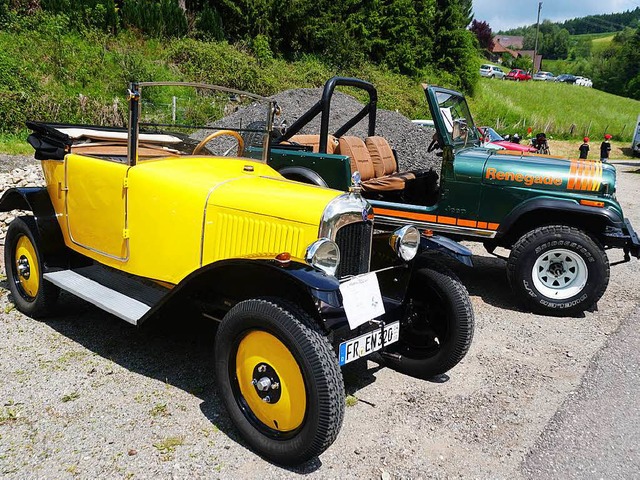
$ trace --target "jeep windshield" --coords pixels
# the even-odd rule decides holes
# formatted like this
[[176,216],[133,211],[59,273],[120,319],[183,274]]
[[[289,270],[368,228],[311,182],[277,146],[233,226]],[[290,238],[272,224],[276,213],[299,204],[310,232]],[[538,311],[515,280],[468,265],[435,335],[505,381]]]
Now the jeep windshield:
[[432,87],[427,93],[431,112],[442,135],[445,143],[456,148],[477,145],[481,142],[467,103],[463,96],[453,91]]

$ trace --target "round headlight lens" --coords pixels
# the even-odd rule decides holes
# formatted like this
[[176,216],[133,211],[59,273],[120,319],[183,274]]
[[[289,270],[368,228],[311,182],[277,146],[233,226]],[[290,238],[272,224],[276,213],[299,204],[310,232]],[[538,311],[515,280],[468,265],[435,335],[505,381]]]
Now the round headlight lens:
[[411,225],[407,225],[395,231],[390,238],[390,244],[392,248],[401,259],[405,261],[411,261],[417,254],[420,242],[420,234],[417,228]]
[[334,275],[340,262],[340,253],[338,245],[334,242],[325,238],[323,238],[316,241],[307,248],[305,259],[308,264],[319,269],[329,275]]

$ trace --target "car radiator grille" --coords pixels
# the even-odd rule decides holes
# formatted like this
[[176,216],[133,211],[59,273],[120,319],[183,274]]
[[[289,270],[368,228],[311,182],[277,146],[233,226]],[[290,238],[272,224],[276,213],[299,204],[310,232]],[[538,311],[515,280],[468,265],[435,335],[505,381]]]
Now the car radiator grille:
[[335,240],[340,250],[340,262],[336,274],[337,278],[369,272],[372,235],[372,224],[369,222],[359,222],[346,225],[338,230]]

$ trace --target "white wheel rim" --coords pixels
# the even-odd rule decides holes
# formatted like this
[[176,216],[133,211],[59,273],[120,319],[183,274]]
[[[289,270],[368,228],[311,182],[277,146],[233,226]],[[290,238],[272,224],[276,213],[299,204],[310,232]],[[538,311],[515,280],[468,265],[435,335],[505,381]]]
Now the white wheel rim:
[[532,271],[532,277],[534,285],[541,294],[552,299],[562,300],[570,298],[578,294],[586,285],[588,278],[588,271],[587,266],[583,258],[575,252],[565,249],[554,249],[545,252],[537,258]]

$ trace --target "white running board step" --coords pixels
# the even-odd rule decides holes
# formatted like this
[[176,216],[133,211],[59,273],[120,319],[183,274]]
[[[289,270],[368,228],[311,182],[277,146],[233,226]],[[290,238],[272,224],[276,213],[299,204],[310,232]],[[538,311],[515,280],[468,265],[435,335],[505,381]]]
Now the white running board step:
[[61,271],[45,273],[43,277],[60,288],[73,294],[124,320],[136,326],[139,319],[143,317],[151,308],[151,307],[135,299],[116,291],[71,270],[63,270]]

